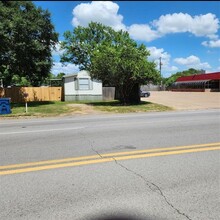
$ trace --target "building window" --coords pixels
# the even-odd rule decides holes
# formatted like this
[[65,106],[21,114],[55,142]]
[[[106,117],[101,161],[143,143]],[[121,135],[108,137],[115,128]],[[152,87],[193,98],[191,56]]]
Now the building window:
[[76,81],[76,89],[79,90],[91,90],[92,88],[92,80],[91,82],[90,78],[78,78]]
[[88,79],[84,78],[79,78],[78,80],[79,86],[79,90],[89,90],[89,79],[87,78]]

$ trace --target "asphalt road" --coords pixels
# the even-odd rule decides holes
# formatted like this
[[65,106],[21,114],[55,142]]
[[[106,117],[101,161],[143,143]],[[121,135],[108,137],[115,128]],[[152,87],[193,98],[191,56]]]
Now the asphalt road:
[[122,216],[126,215],[126,219],[146,219],[150,220],[195,219],[200,220],[211,219],[215,220],[219,219],[220,170],[219,166],[220,132],[220,113],[216,110],[206,110],[202,111],[186,111],[159,113],[150,113],[70,117],[24,120],[0,120],[0,219],[89,219],[113,219],[113,216]]

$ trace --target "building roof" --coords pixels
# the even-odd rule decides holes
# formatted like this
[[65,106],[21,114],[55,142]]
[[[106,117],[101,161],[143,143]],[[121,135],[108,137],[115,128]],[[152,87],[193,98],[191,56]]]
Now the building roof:
[[77,77],[78,73],[74,73],[72,74],[64,75],[63,78],[73,77]]
[[194,82],[201,81],[199,82],[203,81],[218,80],[220,80],[220,72],[216,72],[214,73],[200,74],[196,75],[186,76],[182,76],[177,79],[176,82]]
[[76,77],[90,77],[89,74],[89,72],[85,70],[81,70],[83,71],[79,71],[78,73],[68,74],[69,75],[64,75],[63,78]]

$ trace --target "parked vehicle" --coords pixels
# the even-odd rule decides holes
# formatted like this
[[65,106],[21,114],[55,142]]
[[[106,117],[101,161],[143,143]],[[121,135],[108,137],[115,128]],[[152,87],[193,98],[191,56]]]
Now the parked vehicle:
[[146,91],[140,90],[140,97],[149,97],[150,96],[150,92],[148,91]]

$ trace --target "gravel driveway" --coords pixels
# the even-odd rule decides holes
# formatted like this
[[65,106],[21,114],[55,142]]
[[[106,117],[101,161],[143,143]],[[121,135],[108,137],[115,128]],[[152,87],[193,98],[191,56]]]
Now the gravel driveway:
[[181,92],[161,91],[151,91],[151,96],[147,98],[142,98],[142,100],[160,104],[168,106],[173,108],[177,110],[184,110],[205,109],[215,109],[219,108],[220,110],[220,92]]

